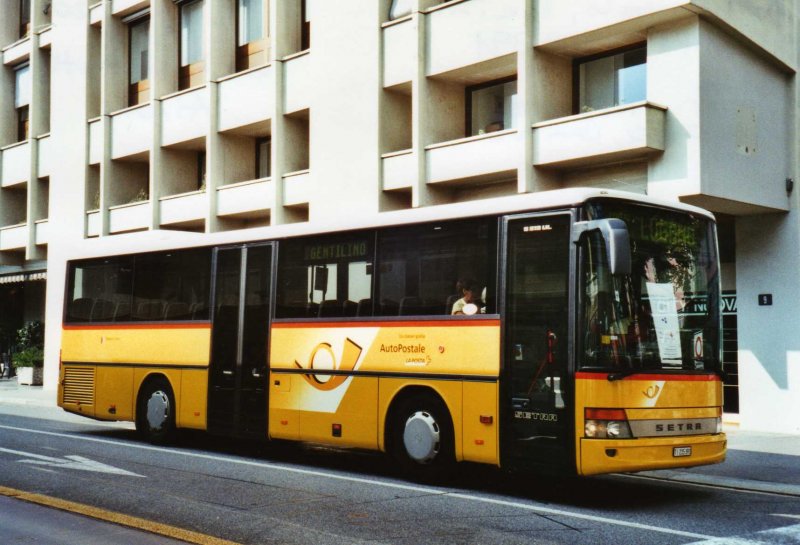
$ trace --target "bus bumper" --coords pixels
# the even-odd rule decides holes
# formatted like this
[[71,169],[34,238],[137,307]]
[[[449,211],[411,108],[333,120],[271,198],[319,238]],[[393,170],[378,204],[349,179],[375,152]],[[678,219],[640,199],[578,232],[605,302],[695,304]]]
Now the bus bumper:
[[593,475],[607,473],[626,472],[696,466],[719,463],[725,460],[727,442],[725,433],[712,435],[632,439],[622,440],[580,439],[579,462],[578,473],[582,475]]

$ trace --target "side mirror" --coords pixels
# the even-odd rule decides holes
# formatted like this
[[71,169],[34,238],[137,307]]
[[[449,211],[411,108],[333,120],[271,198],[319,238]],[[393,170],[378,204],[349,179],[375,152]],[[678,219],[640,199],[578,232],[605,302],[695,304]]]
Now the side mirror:
[[574,225],[573,242],[579,243],[584,234],[593,231],[599,231],[604,240],[609,268],[612,275],[629,275],[631,271],[631,253],[629,235],[625,221],[614,218],[602,219],[582,222],[578,222]]

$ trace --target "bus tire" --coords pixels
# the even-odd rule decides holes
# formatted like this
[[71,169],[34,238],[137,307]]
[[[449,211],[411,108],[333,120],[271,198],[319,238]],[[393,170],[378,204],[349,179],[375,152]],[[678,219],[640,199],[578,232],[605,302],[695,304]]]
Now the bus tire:
[[439,397],[432,394],[419,393],[402,399],[394,412],[390,425],[390,452],[405,473],[416,479],[427,481],[439,479],[448,475],[454,465],[455,460],[453,424],[448,409]]
[[137,404],[136,429],[143,438],[152,444],[166,444],[174,438],[176,428],[175,419],[176,404],[172,389],[168,381],[161,376],[147,381],[141,389]]

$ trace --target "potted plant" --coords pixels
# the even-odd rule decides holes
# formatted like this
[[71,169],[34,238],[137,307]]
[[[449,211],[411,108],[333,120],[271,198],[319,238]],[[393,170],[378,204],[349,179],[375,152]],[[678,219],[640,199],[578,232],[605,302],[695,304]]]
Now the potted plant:
[[43,347],[43,326],[41,322],[35,321],[27,324],[17,331],[17,349],[12,356],[12,363],[17,373],[19,385],[42,385],[44,356]]

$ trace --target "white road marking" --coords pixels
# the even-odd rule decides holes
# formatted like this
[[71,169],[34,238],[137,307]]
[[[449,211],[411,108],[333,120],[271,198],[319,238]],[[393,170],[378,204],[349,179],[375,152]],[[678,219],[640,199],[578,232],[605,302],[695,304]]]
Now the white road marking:
[[0,452],[3,452],[21,456],[26,459],[18,460],[19,463],[23,463],[48,466],[60,469],[70,469],[120,475],[142,477],[143,476],[118,468],[98,462],[92,460],[78,455],[70,455],[63,458],[58,458],[4,448],[0,448]]
[[373,480],[365,478],[338,475],[325,472],[283,466],[275,464],[236,459],[224,456],[216,456],[134,443],[114,441],[91,437],[86,437],[63,433],[27,429],[10,426],[0,425],[1,429],[51,436],[149,451],[175,454],[193,458],[214,461],[221,461],[233,464],[314,476],[343,481],[440,496],[487,504],[499,505],[549,515],[566,517],[599,523],[667,534],[701,540],[725,539],[709,535],[644,524],[551,508],[520,502],[492,499],[469,494],[453,493],[440,489]]
[[690,543],[689,545],[762,545],[775,544],[800,543],[800,525],[794,525],[785,527],[771,529],[751,534],[747,537],[736,537],[718,538]]

